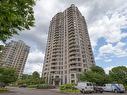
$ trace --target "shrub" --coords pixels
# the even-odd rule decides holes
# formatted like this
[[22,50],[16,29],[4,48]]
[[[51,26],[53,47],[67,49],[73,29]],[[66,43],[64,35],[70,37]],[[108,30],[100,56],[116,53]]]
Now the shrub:
[[126,90],[127,92],[127,85],[124,86]]
[[66,88],[69,89],[74,89],[72,88],[76,85],[72,84],[65,84]]
[[49,85],[47,84],[39,84],[38,86],[37,84],[37,89],[47,89]]
[[75,84],[64,84],[60,86],[60,90],[62,90],[73,89],[74,85]]
[[51,85],[45,84],[39,84],[38,86],[37,84],[37,89],[51,89],[56,87]]
[[0,88],[0,93],[7,92],[9,90],[6,88]]
[[65,84],[60,86],[60,91],[66,93],[79,93],[80,91],[74,87],[76,85],[72,84]]
[[37,88],[38,85],[30,85],[27,87],[32,88]]

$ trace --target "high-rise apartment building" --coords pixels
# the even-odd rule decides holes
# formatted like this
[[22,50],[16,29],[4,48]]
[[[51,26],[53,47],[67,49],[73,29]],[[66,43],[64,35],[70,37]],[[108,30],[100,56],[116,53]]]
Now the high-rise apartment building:
[[80,12],[77,7],[73,4],[63,12],[60,12],[55,15],[52,19],[50,23],[48,37],[46,50],[42,74],[44,78],[49,84],[58,85],[64,84],[67,83],[77,83],[79,74],[82,72],[89,70],[91,66],[95,64],[95,63],[92,50],[91,47],[89,36],[85,19]]
[[30,47],[26,45],[23,41],[13,41],[9,42],[9,43],[5,45],[4,49],[2,51],[0,58],[0,66],[6,67],[10,67],[16,69],[17,72],[19,77],[21,77],[21,76],[23,72],[24,68],[28,55],[30,48]]

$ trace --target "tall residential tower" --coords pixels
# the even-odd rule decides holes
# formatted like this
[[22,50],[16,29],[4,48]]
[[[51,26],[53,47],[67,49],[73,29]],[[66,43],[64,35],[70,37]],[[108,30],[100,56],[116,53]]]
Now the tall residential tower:
[[52,19],[50,23],[46,50],[42,74],[44,78],[49,84],[58,85],[64,84],[67,83],[77,83],[79,74],[82,72],[89,70],[91,66],[95,64],[95,63],[92,50],[91,47],[89,36],[85,19],[80,12],[77,7],[73,4],[63,12],[60,12],[55,15]]
[[30,47],[26,45],[23,41],[13,41],[9,42],[9,43],[5,45],[4,49],[2,51],[0,58],[0,66],[6,67],[10,67],[16,69],[17,72],[19,77],[22,75],[26,61],[30,48]]

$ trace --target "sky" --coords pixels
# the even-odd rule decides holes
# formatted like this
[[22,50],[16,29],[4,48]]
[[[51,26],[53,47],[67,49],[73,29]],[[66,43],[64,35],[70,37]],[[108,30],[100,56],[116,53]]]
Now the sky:
[[42,71],[42,69],[45,52],[47,39],[49,26],[50,22],[52,18],[56,13],[64,11],[67,8],[72,4],[75,4],[79,9],[83,16],[85,16],[85,17],[87,24],[93,51],[95,59],[96,65],[103,67],[107,74],[109,70],[114,67],[119,66],[127,66],[127,1],[125,0],[37,0],[36,4],[34,7],[35,22],[35,26],[30,30],[26,30],[21,32],[19,32],[19,35],[15,35],[10,39],[7,41],[14,40],[22,40],[28,45],[31,47],[26,64],[25,68],[24,73],[30,74],[34,71],[38,71],[40,74]]

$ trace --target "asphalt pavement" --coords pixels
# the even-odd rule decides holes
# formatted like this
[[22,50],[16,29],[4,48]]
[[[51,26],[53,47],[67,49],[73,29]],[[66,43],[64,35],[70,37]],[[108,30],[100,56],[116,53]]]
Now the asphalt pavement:
[[101,94],[100,93],[88,94],[67,94],[61,93],[56,89],[38,89],[24,88],[13,87],[9,87],[9,90],[11,90],[7,93],[0,93],[0,95],[127,95],[127,93],[115,93],[105,92]]

